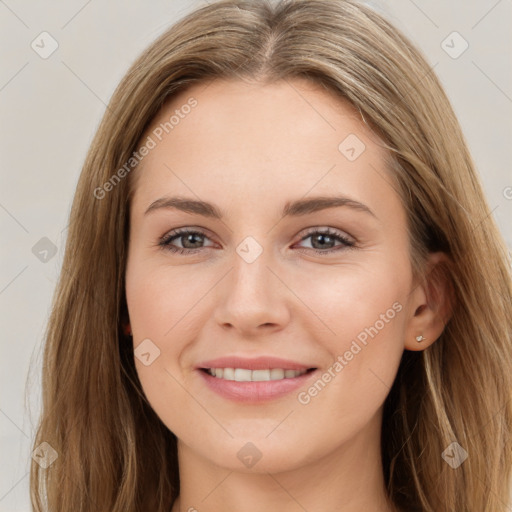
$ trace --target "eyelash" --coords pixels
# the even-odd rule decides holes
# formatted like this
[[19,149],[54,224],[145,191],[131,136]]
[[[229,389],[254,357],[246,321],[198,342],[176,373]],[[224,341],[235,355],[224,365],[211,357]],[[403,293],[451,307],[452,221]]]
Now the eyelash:
[[[197,230],[192,230],[184,228],[175,230],[167,234],[159,240],[158,244],[162,249],[167,250],[173,253],[186,254],[192,254],[205,248],[204,247],[192,249],[181,248],[170,245],[172,241],[186,235],[197,235],[208,238],[206,234]],[[321,250],[312,248],[305,248],[309,251],[312,251],[322,256],[327,254],[355,248],[355,243],[340,234],[336,231],[329,228],[323,230],[315,228],[311,230],[298,241],[301,242],[316,234],[328,235],[336,240],[341,241],[343,245],[343,249],[337,248],[333,248],[325,250]]]

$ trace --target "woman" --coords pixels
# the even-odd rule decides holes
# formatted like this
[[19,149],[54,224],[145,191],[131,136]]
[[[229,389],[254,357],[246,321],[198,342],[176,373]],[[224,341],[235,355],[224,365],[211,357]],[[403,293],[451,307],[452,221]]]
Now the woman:
[[259,1],[225,0],[197,10],[170,28],[135,62],[115,92],[87,156],[74,199],[64,262],[47,333],[43,383],[43,410],[35,446],[52,454],[49,464],[31,466],[33,510],[115,511],[336,510],[505,512],[510,491],[512,403],[511,276],[507,250],[495,224],[457,120],[437,78],[416,48],[381,16],[352,0],[290,0],[271,5]]

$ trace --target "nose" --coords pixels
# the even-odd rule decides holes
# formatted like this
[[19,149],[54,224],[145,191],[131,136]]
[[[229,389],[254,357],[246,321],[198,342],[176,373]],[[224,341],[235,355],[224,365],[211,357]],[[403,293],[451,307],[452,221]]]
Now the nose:
[[290,314],[288,303],[292,295],[285,285],[275,269],[270,257],[266,254],[271,251],[264,251],[253,261],[246,259],[235,252],[231,269],[219,285],[216,294],[215,320],[223,329],[237,331],[240,336],[250,337],[273,332],[282,329],[289,322]]

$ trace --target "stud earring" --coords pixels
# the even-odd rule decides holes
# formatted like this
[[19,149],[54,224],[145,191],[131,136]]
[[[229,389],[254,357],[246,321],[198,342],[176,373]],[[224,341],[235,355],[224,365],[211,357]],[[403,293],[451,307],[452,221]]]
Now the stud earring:
[[425,340],[427,339],[425,338],[421,335],[418,336],[416,336],[416,341],[420,343]]
[[128,324],[124,324],[123,329],[125,335],[131,337],[132,337],[132,332],[130,323],[126,323]]

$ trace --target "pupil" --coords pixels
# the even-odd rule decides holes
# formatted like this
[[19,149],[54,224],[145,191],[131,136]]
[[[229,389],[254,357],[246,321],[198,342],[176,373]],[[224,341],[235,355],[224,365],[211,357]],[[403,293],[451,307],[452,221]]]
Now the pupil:
[[[316,239],[318,241],[323,238],[323,242],[320,242],[320,246],[323,247],[331,241],[331,237],[328,235],[324,234],[320,234],[313,238]],[[327,239],[327,242],[324,240]]]
[[198,236],[195,234],[190,234],[185,237],[185,238],[187,241],[187,243],[191,242],[193,246],[194,240],[194,238]]

